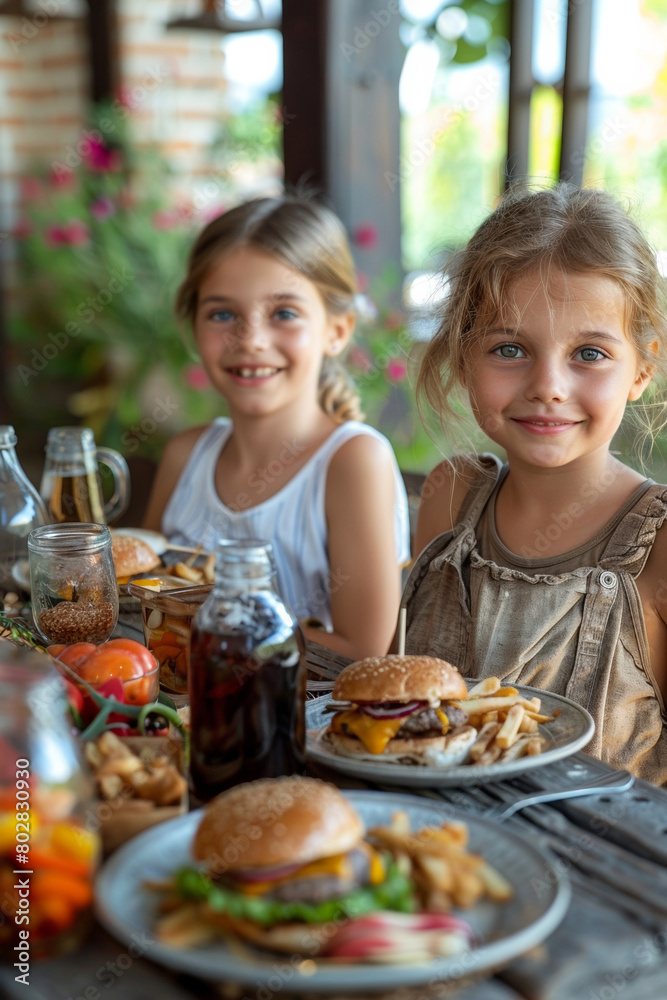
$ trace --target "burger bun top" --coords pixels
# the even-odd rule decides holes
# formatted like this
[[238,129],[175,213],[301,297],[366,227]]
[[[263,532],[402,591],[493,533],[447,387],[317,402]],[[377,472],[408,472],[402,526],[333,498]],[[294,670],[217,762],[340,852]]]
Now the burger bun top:
[[115,570],[117,578],[122,578],[149,571],[160,565],[160,559],[148,543],[137,537],[126,535],[112,535],[112,551]]
[[206,863],[209,869],[219,873],[295,864],[301,865],[351,850],[363,836],[364,828],[360,818],[346,799],[335,786],[314,778],[292,776],[273,779],[263,779],[236,786],[216,797],[208,805],[195,836],[192,850],[195,859]]
[[332,693],[333,701],[409,702],[415,700],[434,702],[440,700],[452,700],[467,698],[467,688],[464,680],[455,666],[441,659],[424,655],[406,655],[388,654],[381,657],[369,657],[350,664],[341,671],[336,680]]

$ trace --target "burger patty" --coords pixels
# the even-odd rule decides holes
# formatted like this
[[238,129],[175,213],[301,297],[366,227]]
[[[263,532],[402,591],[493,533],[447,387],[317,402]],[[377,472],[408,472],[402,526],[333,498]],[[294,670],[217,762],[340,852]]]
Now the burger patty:
[[[442,736],[442,723],[435,708],[428,707],[412,713],[405,721],[396,734],[396,738],[430,735],[437,736]],[[469,716],[465,711],[452,705],[442,705],[441,710],[448,717],[450,724],[450,730],[467,724]]]
[[346,879],[335,875],[324,875],[291,880],[267,894],[265,898],[287,903],[298,902],[314,904],[341,897],[368,882],[370,865],[367,855],[359,849],[354,849],[346,855],[351,867],[351,877]]

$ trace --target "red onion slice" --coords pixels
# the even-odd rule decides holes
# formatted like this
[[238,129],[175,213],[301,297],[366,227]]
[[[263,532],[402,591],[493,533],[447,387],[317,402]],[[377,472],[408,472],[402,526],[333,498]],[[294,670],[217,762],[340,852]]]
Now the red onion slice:
[[267,881],[272,881],[289,876],[303,866],[302,864],[293,864],[279,867],[236,871],[229,874],[235,879],[241,882],[252,883]]
[[394,705],[378,702],[360,705],[360,711],[374,718],[400,718],[411,714],[424,706],[428,703],[420,701],[412,701],[405,704]]

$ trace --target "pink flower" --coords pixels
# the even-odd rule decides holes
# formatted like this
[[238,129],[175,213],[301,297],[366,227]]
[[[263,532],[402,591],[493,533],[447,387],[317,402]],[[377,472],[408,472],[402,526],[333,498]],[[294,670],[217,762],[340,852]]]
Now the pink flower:
[[91,170],[99,172],[106,172],[117,170],[120,166],[120,154],[118,150],[110,149],[101,142],[94,139],[88,140],[88,148],[85,158],[88,166]]
[[50,176],[50,181],[52,186],[64,189],[74,186],[76,182],[76,176],[72,170],[60,164],[56,164],[51,171]]
[[350,362],[362,371],[367,372],[371,371],[374,367],[372,362],[367,353],[361,348],[355,345],[353,345],[350,349],[348,356]]
[[91,203],[90,208],[91,214],[99,221],[104,221],[116,212],[116,207],[112,199],[106,196],[102,196]]
[[64,226],[52,226],[47,231],[48,241],[53,245],[66,245],[79,246],[87,244],[89,241],[90,235],[88,227],[83,223],[77,220],[71,220]]
[[25,239],[30,236],[33,230],[32,224],[26,219],[21,219],[16,225],[13,231],[13,236],[19,240]]
[[368,289],[370,283],[368,275],[364,272],[360,271],[356,271],[356,277],[357,287],[361,293],[365,293]]
[[134,108],[137,103],[130,90],[125,87],[120,87],[118,94],[118,103],[124,108],[130,110]]
[[407,374],[407,367],[406,363],[402,358],[394,357],[388,360],[386,367],[387,376],[393,381],[398,382],[403,380]]
[[153,216],[153,223],[156,229],[161,230],[167,230],[172,228],[177,224],[178,220],[171,211],[165,210],[158,210]]
[[90,239],[90,232],[88,226],[78,220],[72,220],[65,226],[66,242],[74,246],[79,246],[87,244]]
[[226,206],[220,204],[215,206],[204,209],[202,213],[202,220],[206,223],[210,222],[224,214],[226,210]]
[[27,201],[35,200],[41,196],[43,190],[41,181],[33,177],[27,177],[22,179],[20,187],[22,198]]
[[201,365],[191,365],[185,372],[185,381],[191,388],[198,389],[204,389],[209,387],[211,383],[204,369]]
[[51,226],[47,231],[48,242],[54,245],[59,245],[66,244],[68,241],[64,227],[56,226]]
[[353,236],[354,241],[359,248],[363,250],[371,250],[379,243],[379,232],[376,226],[372,223],[367,222],[359,224],[354,231]]
[[392,310],[385,316],[384,325],[387,330],[394,330],[402,326],[405,320],[403,315],[399,312],[395,310]]

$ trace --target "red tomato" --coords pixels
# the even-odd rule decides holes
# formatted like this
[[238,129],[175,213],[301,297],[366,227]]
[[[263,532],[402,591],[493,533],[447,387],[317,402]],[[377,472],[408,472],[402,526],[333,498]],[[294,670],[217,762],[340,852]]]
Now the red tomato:
[[144,674],[154,671],[157,667],[157,661],[149,651],[140,643],[127,639],[117,639],[102,644],[77,667],[77,672],[82,679],[93,685],[97,685],[111,678],[117,677],[124,681],[143,678]]
[[98,648],[95,644],[86,642],[80,642],[69,646],[59,647],[62,651],[58,654],[55,654],[60,661],[78,673],[78,668],[83,661],[89,657],[92,653],[96,652]]
[[84,697],[82,691],[73,683],[68,679],[64,677],[64,682],[68,701],[70,705],[79,715],[83,715],[84,705]]

